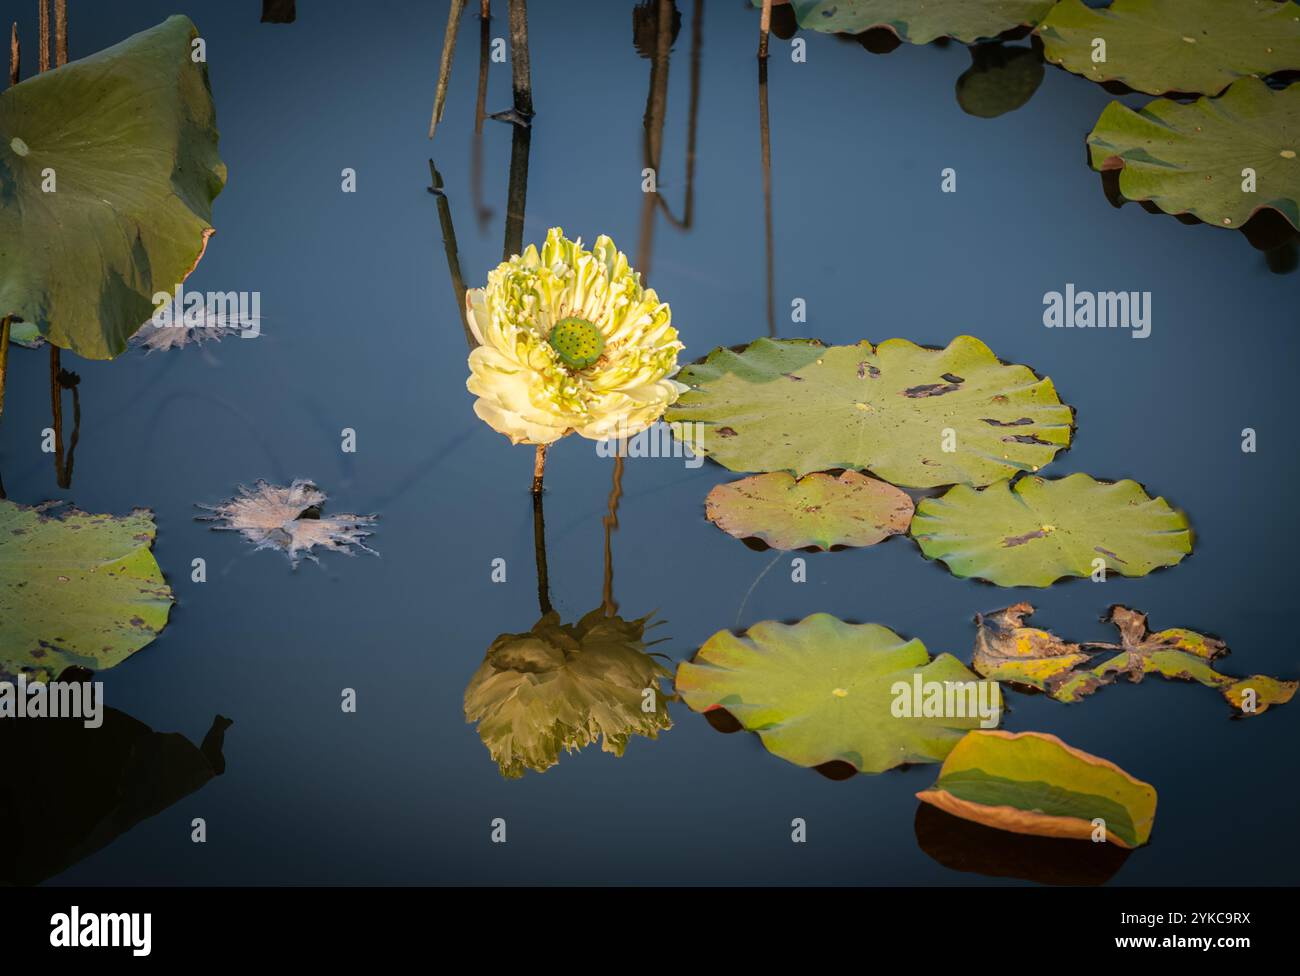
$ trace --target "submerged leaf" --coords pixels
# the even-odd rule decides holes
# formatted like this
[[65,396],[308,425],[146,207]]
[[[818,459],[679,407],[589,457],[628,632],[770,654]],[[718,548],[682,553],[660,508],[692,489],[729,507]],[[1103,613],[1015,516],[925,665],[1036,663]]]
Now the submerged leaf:
[[[1046,59],[1095,82],[1118,81],[1137,91],[1158,96],[1169,92],[1217,94],[1241,76],[1265,76],[1282,70],[1300,70],[1300,4],[1270,0],[1116,0],[1103,9],[1088,6],[1080,0],[1060,0],[1039,25]],[[1104,55],[1098,61],[1096,41],[1105,41]]]
[[[1190,105],[1159,98],[1137,112],[1116,101],[1106,107],[1088,138],[1091,166],[1099,172],[1118,171],[1118,190],[1125,199],[1151,202],[1168,214],[1190,214],[1210,225],[1239,229],[1260,210],[1272,209],[1300,230],[1300,83],[1276,92],[1259,79],[1242,78],[1218,98],[1201,98]],[[1254,190],[1245,193],[1247,179]]]
[[713,487],[706,500],[706,517],[728,533],[738,538],[757,538],[776,550],[789,550],[810,547],[829,549],[833,546],[869,546],[907,530],[913,511],[912,499],[896,487],[850,470],[836,476],[822,471],[796,479],[785,471],[758,475]]
[[1106,760],[1068,746],[1055,736],[1036,732],[1012,733],[993,730],[970,732],[948,755],[933,786],[917,794],[917,798],[956,816],[1004,830],[1033,835],[1090,840],[1096,835],[1098,818],[1104,822],[1105,840],[1127,849],[1147,844],[1153,826],[1157,797],[1155,789]]
[[60,518],[49,513],[53,505],[27,507],[0,498],[0,676],[26,675],[31,680],[47,680],[73,665],[101,670],[113,667],[154,640],[166,624],[174,598],[150,549],[157,531],[150,511],[141,508],[124,517],[67,510]]
[[[887,28],[903,40],[917,44],[925,44],[938,38],[951,36],[967,43],[988,39],[1015,28],[1036,25],[1052,7],[1054,0],[961,0],[952,3],[918,2],[914,0],[789,0],[800,27],[824,32],[857,34],[875,27]],[[762,7],[762,0],[752,0],[754,6]]]
[[980,578],[1001,586],[1047,586],[1066,576],[1088,577],[1099,569],[1129,577],[1143,576],[1159,567],[1176,565],[1193,549],[1187,518],[1160,498],[1151,499],[1136,481],[1101,482],[1079,472],[1058,480],[1027,476],[1014,482],[1003,481],[980,490],[959,484],[940,497],[920,501],[910,530],[926,557],[943,561],[955,576]]
[[[217,153],[218,136],[205,63],[192,60],[191,43],[198,31],[187,17],[176,16],[95,55],[35,76],[0,93],[0,315],[13,315],[35,326],[52,343],[89,359],[110,359],[124,351],[128,339],[151,317],[156,293],[171,293],[195,268],[210,236],[212,203],[225,184],[226,170]],[[46,192],[48,172],[57,178],[56,192]]]
[[542,772],[557,763],[561,751],[574,751],[601,739],[601,749],[621,757],[632,734],[653,738],[671,727],[665,695],[660,694],[660,681],[672,675],[643,649],[647,617],[629,621],[596,609],[573,625],[563,625],[554,610],[537,622],[529,632],[498,636],[464,692],[465,721],[478,723],[478,732],[504,777],[519,778],[527,768]]
[[960,335],[944,349],[930,349],[902,339],[827,348],[815,340],[757,340],[738,352],[720,347],[676,377],[691,387],[665,415],[668,421],[704,421],[705,427],[691,448],[736,471],[789,471],[797,475],[835,468],[866,470],[896,486],[929,487],[960,482],[986,484],[1019,471],[1040,469],[1071,441],[1073,412],[1061,403],[1050,379],[1038,377],[1028,366],[1002,364],[981,340]]
[[240,484],[235,497],[215,506],[200,505],[214,514],[199,516],[200,520],[216,522],[213,529],[238,531],[258,550],[270,548],[284,552],[295,567],[301,556],[319,563],[315,549],[353,555],[357,549],[378,555],[362,541],[373,534],[365,528],[375,523],[378,517],[347,514],[324,516],[319,511],[328,496],[310,482],[298,479],[286,487],[274,486],[259,480],[252,490]]
[[[849,624],[827,613],[814,613],[793,626],[767,620],[753,625],[742,637],[723,630],[709,638],[691,661],[679,664],[675,686],[688,706],[698,713],[724,709],[746,729],[758,733],[769,752],[805,768],[845,762],[860,772],[877,773],[906,763],[939,762],[967,730],[1001,720],[1001,699],[996,685],[982,682],[952,655],[942,654],[932,659],[920,640],[906,640],[879,624]],[[923,708],[914,708],[917,687],[922,688]],[[982,717],[979,704],[990,706]]]
[[[1216,671],[1215,662],[1229,651],[1219,639],[1181,628],[1150,632],[1146,614],[1120,605],[1112,606],[1105,619],[1117,626],[1122,642],[1077,644],[1062,640],[1047,631],[1025,626],[1025,619],[1035,611],[1029,603],[1022,603],[976,618],[978,630],[972,667],[985,678],[1033,687],[1062,702],[1075,703],[1125,674],[1131,682],[1140,682],[1146,674],[1158,674],[1168,679],[1193,681],[1219,690],[1241,715],[1261,714],[1271,705],[1286,703],[1293,697],[1300,683],[1258,675],[1240,679]],[[1094,667],[1087,667],[1101,651],[1111,655]]]

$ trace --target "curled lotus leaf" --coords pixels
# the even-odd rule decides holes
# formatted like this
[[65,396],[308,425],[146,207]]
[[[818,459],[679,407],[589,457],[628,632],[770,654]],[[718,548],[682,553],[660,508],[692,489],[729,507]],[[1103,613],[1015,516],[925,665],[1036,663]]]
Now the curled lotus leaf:
[[31,507],[0,499],[0,676],[26,675],[29,680],[48,680],[72,666],[101,670],[113,667],[154,640],[166,624],[174,599],[151,549],[157,531],[151,512],[141,508],[121,517],[69,509],[56,516],[55,503]]
[[[1040,21],[1052,7],[1054,0],[964,0],[948,3],[925,3],[914,0],[789,0],[800,28],[823,32],[856,34],[874,28],[887,28],[905,42],[925,44],[942,37],[952,37],[967,43],[990,39],[1018,27],[1032,27]],[[762,7],[762,0],[752,0],[755,7]]]
[[705,425],[690,448],[735,471],[788,471],[798,475],[833,469],[866,470],[892,484],[908,487],[930,487],[961,482],[983,485],[1025,470],[1037,471],[1071,442],[1073,410],[1060,402],[1051,379],[1038,377],[1028,366],[1003,364],[981,340],[961,335],[943,349],[927,348],[902,339],[827,347],[814,340],[758,340],[739,350],[720,348],[679,372],[677,379],[691,387],[666,414],[668,421],[697,421]]
[[[1046,59],[1095,82],[1119,82],[1137,91],[1157,95],[1173,92],[1216,95],[1242,76],[1262,77],[1284,70],[1300,70],[1300,5],[1289,0],[1116,0],[1104,8],[1089,7],[1080,0],[1060,0],[1038,26]],[[1104,57],[1098,59],[1098,41],[1105,41]]]
[[[1300,227],[1300,83],[1276,92],[1257,78],[1242,78],[1217,98],[1201,98],[1190,105],[1159,98],[1137,112],[1116,101],[1107,106],[1087,140],[1092,168],[1103,173],[1118,171],[1118,190],[1125,199],[1150,202],[1167,214],[1189,214],[1211,225],[1239,229],[1261,210],[1275,210],[1295,228]],[[1250,180],[1254,190],[1244,193],[1244,180]]]
[[[725,630],[711,636],[690,661],[679,664],[675,687],[690,709],[703,713],[724,710],[746,729],[758,734],[768,752],[805,768],[845,763],[860,772],[878,773],[903,764],[941,761],[966,731],[1001,720],[1001,696],[995,684],[982,682],[953,656],[943,653],[932,659],[921,640],[907,640],[878,624],[851,624],[825,613],[814,614],[791,626],[768,620],[753,625],[742,637]],[[952,707],[931,697],[914,706],[916,688],[931,696],[936,688],[953,695]],[[979,698],[981,683],[986,689],[981,716]]]
[[905,492],[889,484],[850,470],[836,475],[819,471],[797,479],[784,471],[762,474],[715,486],[706,498],[706,517],[727,533],[738,538],[757,538],[774,549],[787,550],[805,548],[860,547],[873,545],[908,529],[913,511],[913,501]]
[[[191,43],[198,31],[188,17],[178,16],[91,56],[32,77],[0,93],[0,316],[16,316],[54,344],[87,358],[110,359],[123,352],[130,337],[153,315],[155,294],[171,293],[197,266],[212,232],[212,203],[225,184],[226,170],[217,153],[218,137],[206,63],[193,60]],[[54,171],[57,192],[47,192],[47,174]]]
[[996,730],[972,731],[951,750],[933,786],[917,794],[918,799],[960,817],[1003,830],[1039,836],[1092,840],[1097,834],[1097,820],[1103,821],[1106,840],[1123,848],[1135,848],[1147,843],[1153,826],[1157,800],[1155,788],[1135,778],[1111,762],[1069,746],[1054,736],[1037,732],[1009,733]]
[[910,530],[926,558],[941,560],[957,577],[982,579],[1000,586],[1047,586],[1066,576],[1088,577],[1099,570],[1134,577],[1180,562],[1192,549],[1192,536],[1186,517],[1161,498],[1152,499],[1138,483],[1128,480],[1109,483],[1078,473],[1057,480],[1028,475],[1013,482],[1003,481],[980,490],[959,484],[940,497],[920,501]]

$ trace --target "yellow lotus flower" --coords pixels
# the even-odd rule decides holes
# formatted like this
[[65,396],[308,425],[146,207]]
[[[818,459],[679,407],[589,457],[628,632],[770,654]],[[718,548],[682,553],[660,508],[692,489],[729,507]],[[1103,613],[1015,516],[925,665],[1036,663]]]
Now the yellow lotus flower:
[[487,286],[466,292],[466,309],[470,326],[480,345],[470,353],[467,389],[476,395],[475,413],[514,443],[546,445],[572,432],[594,440],[630,436],[652,425],[687,387],[669,378],[677,370],[678,343],[668,304],[660,302],[654,290],[643,288],[639,276],[607,236],[600,236],[590,252],[553,227],[540,252],[533,245],[489,273]]

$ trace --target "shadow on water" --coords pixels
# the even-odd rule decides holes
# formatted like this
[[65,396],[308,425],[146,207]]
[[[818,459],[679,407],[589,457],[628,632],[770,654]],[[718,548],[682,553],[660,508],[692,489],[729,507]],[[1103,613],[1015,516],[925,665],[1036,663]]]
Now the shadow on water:
[[[23,771],[21,776],[8,776],[0,787],[0,832],[8,841],[0,855],[0,885],[34,885],[50,879],[107,846],[142,821],[157,815],[226,771],[222,745],[230,720],[217,715],[199,747],[178,733],[161,733],[117,709],[102,707],[101,726],[87,729],[82,718],[0,718],[0,767]],[[60,681],[89,682],[94,676],[85,669],[69,668],[60,675]]]

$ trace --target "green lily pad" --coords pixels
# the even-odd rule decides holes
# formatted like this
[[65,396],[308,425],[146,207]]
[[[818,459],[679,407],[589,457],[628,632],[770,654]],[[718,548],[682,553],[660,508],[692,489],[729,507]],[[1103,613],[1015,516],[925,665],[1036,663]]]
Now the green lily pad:
[[[698,713],[724,709],[746,729],[757,733],[769,752],[805,768],[845,762],[861,772],[878,773],[905,763],[940,762],[966,731],[1000,720],[1001,700],[995,684],[985,684],[989,718],[982,719],[967,693],[979,694],[979,679],[953,656],[943,653],[932,660],[920,640],[906,640],[879,624],[849,624],[825,613],[814,613],[793,626],[767,620],[751,626],[743,637],[722,630],[708,639],[692,660],[678,665],[675,688],[689,707]],[[953,707],[917,709],[912,691],[918,684],[927,692],[953,682]]]
[[[1047,60],[1096,82],[1117,81],[1135,90],[1155,95],[1171,92],[1217,94],[1240,77],[1253,75],[1262,77],[1282,70],[1300,70],[1300,4],[1271,0],[1116,0],[1106,9],[1089,8],[1080,0],[1064,0],[1056,4],[1038,27]],[[1105,40],[1105,61],[1093,62],[1095,40]]]
[[26,674],[30,680],[47,680],[71,665],[101,670],[115,666],[152,641],[166,624],[174,598],[150,549],[156,530],[151,513],[141,508],[123,517],[69,510],[60,519],[48,513],[51,506],[28,507],[0,499],[0,675]]
[[762,474],[715,486],[706,499],[706,517],[724,531],[738,538],[757,538],[776,550],[789,550],[810,547],[829,549],[834,546],[860,547],[873,545],[895,534],[907,531],[913,512],[913,502],[907,494],[896,487],[850,470],[837,475],[819,472],[796,479],[785,471]]
[[1094,820],[1104,820],[1105,840],[1124,848],[1135,848],[1148,842],[1154,821],[1157,798],[1155,789],[1106,760],[1069,746],[1054,736],[1037,732],[1011,733],[993,730],[970,732],[948,755],[933,786],[917,794],[917,798],[957,816],[995,828],[1031,835],[1092,840],[1097,830]]
[[573,625],[564,625],[555,611],[546,614],[528,633],[502,635],[493,642],[484,661],[472,677],[463,698],[466,722],[478,722],[478,732],[504,777],[520,778],[526,768],[542,772],[557,763],[561,750],[574,752],[600,739],[602,750],[621,757],[632,734],[655,739],[660,731],[671,728],[666,696],[660,693],[660,681],[672,675],[646,652],[643,639],[647,618],[628,621],[597,608]]
[[683,368],[676,379],[691,386],[665,414],[668,421],[700,421],[706,425],[693,449],[736,471],[789,471],[798,475],[835,468],[866,470],[891,483],[909,487],[930,487],[961,482],[983,485],[1023,470],[1038,470],[1071,442],[1073,412],[1061,403],[1050,379],[1040,378],[1027,366],[1002,364],[980,339],[960,335],[944,349],[926,348],[902,339],[827,348],[815,340],[758,340],[739,351],[716,349],[703,361]]
[[972,66],[956,81],[956,98],[962,110],[970,115],[983,118],[994,118],[1018,109],[1027,103],[1040,86],[1045,73],[1044,64],[1037,51],[1026,47],[1005,47],[999,44],[987,44],[971,47]]
[[[1202,98],[1189,105],[1159,98],[1136,112],[1117,102],[1109,103],[1088,138],[1091,166],[1099,172],[1118,170],[1119,191],[1126,199],[1151,202],[1168,214],[1190,214],[1211,225],[1238,229],[1259,211],[1272,208],[1296,228],[1300,228],[1300,83],[1275,92],[1259,79],[1242,78],[1218,98]],[[1254,192],[1245,192],[1248,168],[1254,172]]]
[[[915,44],[924,44],[941,37],[953,37],[967,43],[993,38],[1006,31],[1023,26],[1035,26],[1053,6],[1054,0],[962,0],[950,3],[925,3],[914,0],[790,0],[799,27],[823,32],[856,34],[877,27],[887,28],[903,40]],[[762,0],[752,0],[754,6],[762,7]]]
[[[212,202],[225,184],[226,170],[217,153],[217,134],[205,63],[191,60],[191,41],[198,33],[188,17],[176,16],[95,55],[35,76],[0,93],[0,315],[13,315],[36,326],[51,343],[91,359],[110,359],[124,351],[128,339],[152,316],[156,293],[171,293],[196,267],[210,235]],[[43,192],[48,169],[54,172],[56,192]]]
[[943,561],[955,576],[980,578],[1001,586],[1047,586],[1066,576],[1091,577],[1097,560],[1103,560],[1107,575],[1142,576],[1159,567],[1175,565],[1192,550],[1192,536],[1185,516],[1160,498],[1151,499],[1139,484],[1129,479],[1109,484],[1078,473],[1057,480],[1027,475],[1013,483],[1005,480],[981,490],[959,484],[940,497],[921,500],[910,530],[926,557]]
[[[1025,626],[1025,621],[1035,610],[1029,603],[1021,603],[977,618],[978,632],[972,667],[985,678],[1034,687],[1060,702],[1076,703],[1125,674],[1135,684],[1151,673],[1173,680],[1193,681],[1217,689],[1242,717],[1264,713],[1272,705],[1290,702],[1300,684],[1260,675],[1238,678],[1217,672],[1215,662],[1229,652],[1222,640],[1178,627],[1151,633],[1146,614],[1120,605],[1112,606],[1106,619],[1117,627],[1122,642],[1078,644],[1062,640],[1046,630]],[[1099,665],[1088,667],[1096,655],[1105,652],[1108,656]]]

